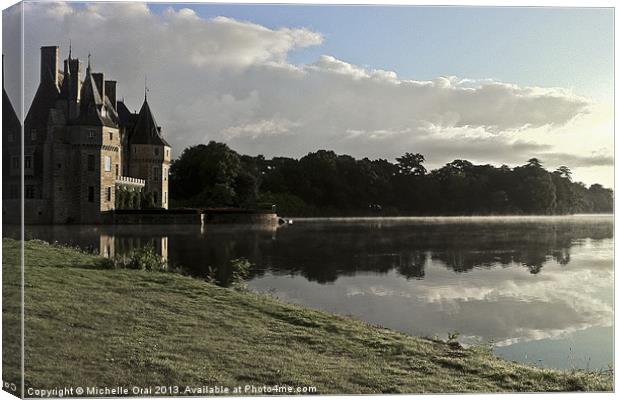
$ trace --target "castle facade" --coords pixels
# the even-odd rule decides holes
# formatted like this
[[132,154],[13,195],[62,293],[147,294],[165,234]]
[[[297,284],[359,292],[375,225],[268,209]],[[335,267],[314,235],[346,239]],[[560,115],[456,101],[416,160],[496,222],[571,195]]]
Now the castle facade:
[[[71,57],[71,49],[61,71],[59,67],[59,48],[55,46],[41,47],[40,82],[24,122],[23,161],[19,131],[9,123],[8,132],[3,135],[4,162],[3,185],[3,202],[8,205],[20,197],[20,172],[23,167],[23,190],[25,223],[103,223],[106,214],[127,205],[121,203],[121,195],[147,202],[150,207],[167,209],[169,201],[168,178],[172,148],[164,138],[147,101],[146,90],[143,105],[138,113],[131,113],[123,101],[117,99],[117,81],[104,79],[103,73],[92,70],[89,56],[84,75],[81,60]],[[3,104],[9,100],[3,92]],[[5,218],[14,219],[5,210]]]

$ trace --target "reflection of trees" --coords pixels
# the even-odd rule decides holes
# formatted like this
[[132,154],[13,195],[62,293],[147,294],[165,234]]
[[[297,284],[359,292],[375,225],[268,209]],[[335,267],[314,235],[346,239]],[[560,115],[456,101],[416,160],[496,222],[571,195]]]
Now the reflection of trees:
[[524,266],[533,274],[539,273],[547,261],[553,260],[561,265],[567,265],[570,260],[570,249],[576,240],[585,238],[602,239],[612,237],[612,224],[599,224],[539,223],[533,222],[518,224],[498,224],[474,226],[467,226],[459,235],[446,232],[437,235],[437,245],[431,245],[432,259],[441,261],[449,268],[457,272],[465,272],[475,268],[487,268],[517,264]]
[[425,267],[427,260],[426,254],[419,251],[412,254],[408,254],[406,260],[397,267],[397,271],[402,275],[408,279],[423,279],[425,275]]
[[323,223],[301,223],[279,229],[276,236],[274,229],[225,226],[208,226],[203,233],[196,227],[164,228],[145,228],[115,227],[88,228],[66,227],[42,228],[34,233],[35,237],[88,247],[98,246],[102,234],[114,238],[115,253],[120,254],[154,239],[169,238],[165,244],[171,264],[197,276],[205,276],[211,267],[224,276],[229,273],[230,259],[245,257],[253,264],[250,278],[260,276],[269,271],[274,274],[299,274],[312,281],[323,283],[333,282],[339,277],[363,272],[384,273],[394,270],[408,279],[423,279],[428,261],[439,263],[456,272],[466,272],[476,268],[493,268],[520,264],[534,274],[539,273],[550,259],[564,266],[570,262],[570,249],[576,241],[588,238],[596,240],[612,237],[613,225],[609,222],[578,222],[566,220],[503,223],[492,220],[483,222],[393,222],[376,220],[371,222]]
[[384,224],[379,226],[362,223],[354,224],[311,224],[288,227],[266,251],[275,261],[271,267],[274,272],[300,274],[311,280],[319,282],[330,282],[342,275],[349,275],[366,271],[385,273],[393,269],[405,277],[419,279],[424,277],[428,257],[456,272],[466,272],[476,268],[489,268],[521,265],[534,274],[539,273],[548,261],[552,260],[564,266],[570,261],[570,249],[576,240],[586,238],[599,239],[612,238],[612,225],[608,223],[574,223],[555,221],[553,222],[491,223],[466,223]]

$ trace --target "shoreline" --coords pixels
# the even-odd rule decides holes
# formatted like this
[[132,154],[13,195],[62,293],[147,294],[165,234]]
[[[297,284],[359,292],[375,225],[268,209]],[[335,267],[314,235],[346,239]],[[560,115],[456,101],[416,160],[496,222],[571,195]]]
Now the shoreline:
[[[39,388],[67,385],[92,385],[100,387],[135,384],[201,385],[290,384],[296,386],[315,385],[320,393],[371,393],[474,392],[607,391],[613,389],[613,372],[551,370],[504,360],[482,347],[464,348],[457,344],[407,335],[351,318],[286,303],[263,294],[223,288],[181,274],[119,269],[99,269],[102,258],[78,250],[29,240],[25,243],[26,271],[26,322],[27,342],[26,355],[31,367],[27,369],[27,386]],[[15,264],[20,242],[3,238],[5,282],[11,283],[9,266]],[[4,317],[5,329],[18,319],[13,305],[7,303]],[[61,354],[72,361],[58,368],[53,361]],[[5,365],[5,374],[10,375],[11,365]],[[94,372],[90,364],[102,369]]]
[[436,221],[446,220],[449,221],[459,221],[474,220],[491,221],[495,220],[502,221],[512,220],[516,221],[533,220],[537,221],[546,220],[577,219],[575,218],[614,218],[614,213],[594,213],[590,214],[568,214],[546,215],[517,215],[513,214],[501,215],[447,215],[425,216],[350,216],[344,217],[340,216],[336,217],[281,217],[287,219],[293,219],[293,221],[305,221],[309,222],[316,221],[361,221],[384,220]]

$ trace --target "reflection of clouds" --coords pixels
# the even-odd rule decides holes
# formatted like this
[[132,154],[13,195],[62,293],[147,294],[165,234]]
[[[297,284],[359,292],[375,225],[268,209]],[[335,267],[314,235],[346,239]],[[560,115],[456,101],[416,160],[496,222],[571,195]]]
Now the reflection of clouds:
[[342,313],[355,315],[366,320],[409,333],[426,335],[443,334],[453,330],[461,332],[463,338],[478,338],[483,341],[493,340],[498,347],[534,340],[563,338],[572,333],[590,328],[611,326],[613,319],[612,297],[613,271],[612,267],[613,239],[590,242],[585,246],[572,247],[572,257],[568,266],[549,260],[540,274],[534,276],[517,264],[504,268],[476,269],[464,274],[456,274],[435,259],[427,267],[425,280],[406,280],[393,270],[384,275],[364,274],[341,277],[331,285],[321,285],[298,278],[285,281],[271,276],[251,283],[258,289],[272,279],[277,279],[278,296],[287,300]]

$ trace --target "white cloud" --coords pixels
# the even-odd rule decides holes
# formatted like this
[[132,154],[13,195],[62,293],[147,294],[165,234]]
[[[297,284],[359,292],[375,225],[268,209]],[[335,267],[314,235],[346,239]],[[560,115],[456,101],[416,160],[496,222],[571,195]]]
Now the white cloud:
[[291,133],[291,129],[299,125],[299,124],[283,119],[274,118],[270,120],[261,120],[255,123],[234,126],[227,128],[222,131],[223,136],[228,139],[239,137],[248,137],[255,139],[265,136],[276,136]]
[[[486,159],[503,162],[523,162],[541,150],[551,151],[541,138],[568,126],[592,109],[590,101],[562,88],[523,87],[490,79],[473,80],[455,77],[441,77],[427,81],[404,79],[392,71],[364,68],[325,54],[308,65],[293,64],[287,59],[293,51],[322,44],[322,34],[303,27],[268,28],[255,23],[235,20],[224,16],[208,19],[202,18],[190,9],[168,9],[160,15],[155,14],[143,3],[96,3],[85,5],[58,3],[28,3],[26,14],[26,105],[34,94],[38,78],[38,54],[40,45],[62,44],[64,59],[69,39],[73,41],[73,54],[84,60],[90,51],[94,69],[119,82],[118,94],[125,97],[130,108],[139,108],[145,73],[150,87],[149,101],[176,155],[186,146],[210,140],[226,141],[239,152],[254,154],[300,156],[310,151],[326,148],[356,156],[393,158],[407,151],[423,152],[433,167],[456,158],[484,158],[479,148],[488,150]],[[539,132],[539,137],[523,138],[524,132]],[[497,160],[505,154],[509,159]]]

